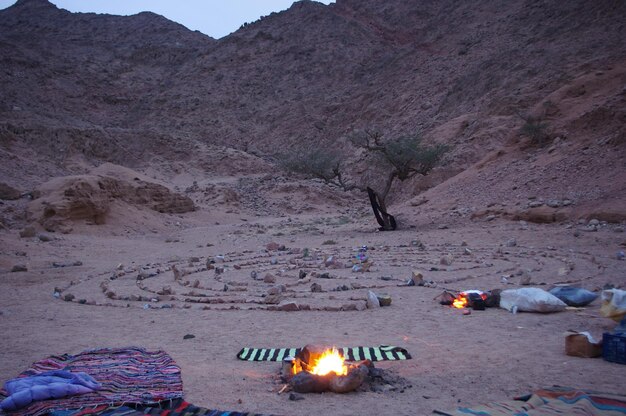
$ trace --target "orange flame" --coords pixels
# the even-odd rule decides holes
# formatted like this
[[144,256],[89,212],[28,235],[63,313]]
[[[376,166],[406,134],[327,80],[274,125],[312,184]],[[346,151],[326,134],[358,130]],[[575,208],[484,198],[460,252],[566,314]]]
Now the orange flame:
[[[452,304],[453,307],[461,309],[469,306],[468,297],[468,296],[467,292],[461,292],[455,299]],[[484,302],[487,298],[487,295],[483,293],[479,293],[479,295],[482,299]]]
[[462,294],[458,294],[460,295],[456,298],[454,300],[452,304],[453,307],[461,309],[467,307],[468,303],[468,301],[466,297]]
[[323,353],[317,361],[314,367],[312,368],[311,373],[322,376],[327,374],[333,372],[338,375],[347,375],[348,369],[344,362],[344,358],[340,355],[337,349],[333,347],[332,350],[328,350]]

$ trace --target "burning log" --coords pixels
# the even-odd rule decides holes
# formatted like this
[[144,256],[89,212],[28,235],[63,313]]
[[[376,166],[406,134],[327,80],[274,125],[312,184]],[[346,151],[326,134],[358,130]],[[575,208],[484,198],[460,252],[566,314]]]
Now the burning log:
[[329,382],[329,390],[336,393],[345,393],[353,391],[360,387],[362,385],[369,373],[369,368],[363,364],[359,365],[349,369],[347,375],[343,376],[336,376],[331,378]]
[[289,357],[283,361],[282,376],[289,384],[294,391],[300,393],[320,392],[331,391],[337,393],[346,393],[356,390],[363,384],[367,377],[372,363],[368,360],[356,363],[346,362],[336,349],[312,345],[306,345],[296,357]]
[[301,371],[292,377],[290,384],[293,390],[299,393],[312,393],[310,392],[319,393],[324,392],[329,390],[330,380],[334,375],[332,373],[322,376],[311,373],[307,371]]

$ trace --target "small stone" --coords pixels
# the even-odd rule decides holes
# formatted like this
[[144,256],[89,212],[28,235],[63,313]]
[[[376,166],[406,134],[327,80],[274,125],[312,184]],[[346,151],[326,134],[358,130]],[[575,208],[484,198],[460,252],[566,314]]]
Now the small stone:
[[293,302],[290,302],[279,306],[278,309],[278,310],[282,311],[291,312],[295,311],[299,311],[300,309],[297,303]]
[[376,294],[372,291],[368,291],[367,296],[367,308],[371,309],[380,307],[380,303],[378,298]]
[[315,293],[319,293],[322,292],[322,286],[318,283],[313,283],[311,286],[311,292]]
[[43,242],[49,242],[53,240],[53,238],[46,234],[41,233],[43,234],[38,234],[38,239]]
[[63,299],[65,300],[63,301],[69,302],[73,300],[74,300],[75,296],[72,294],[67,294],[65,295],[64,295]]
[[523,286],[526,286],[531,284],[531,277],[528,275],[522,275],[520,278],[520,282],[519,284]]
[[300,279],[304,279],[307,275],[307,273],[305,271],[301,270],[299,270],[299,273],[298,278]]
[[281,293],[280,287],[276,286],[272,286],[274,287],[270,287],[267,292],[268,295],[276,295],[280,293]]
[[415,269],[412,273],[412,277],[409,281],[409,285],[412,286],[424,286],[424,278],[421,272],[416,270]]
[[265,304],[276,305],[280,303],[282,299],[282,296],[278,294],[274,295],[269,295],[265,297],[264,302]]
[[250,273],[250,277],[255,280],[257,279],[258,275],[259,274],[255,271],[251,271]]
[[444,265],[449,266],[451,265],[453,261],[453,257],[450,255],[444,255],[446,256],[442,256],[440,260],[440,264]]
[[172,291],[171,286],[164,286],[161,290],[157,292],[157,294],[162,295],[171,295],[172,293]]
[[496,219],[496,216],[492,214],[490,216],[489,214],[486,218],[486,221],[492,221]]
[[597,219],[591,219],[588,224],[589,225],[593,226],[597,226],[600,225],[600,221]]
[[517,246],[517,242],[515,238],[511,238],[506,242],[506,246],[509,247],[513,247]]
[[544,203],[540,201],[533,201],[528,204],[528,206],[531,208],[535,208],[540,207],[544,205]]
[[275,242],[271,242],[266,245],[266,250],[269,251],[275,251],[279,250],[280,246],[281,245]]
[[184,340],[191,339],[195,338],[195,335],[191,334],[187,334],[183,336],[183,338]]
[[11,272],[24,272],[28,271],[27,266],[22,264],[17,264],[19,265],[14,265],[11,270]]
[[463,315],[469,315],[471,314],[471,310],[469,309],[463,309]]
[[382,294],[384,295],[377,295],[378,300],[381,307],[388,306],[390,306],[392,302],[392,299],[390,295]]
[[217,266],[216,268],[215,266],[215,274],[218,275],[223,274],[225,269],[221,266]]
[[297,393],[291,392],[289,395],[289,400],[292,401],[298,401],[303,400],[306,398],[302,395]]
[[276,282],[276,277],[269,273],[267,273],[264,277],[263,279],[264,283],[269,283],[271,284]]
[[443,230],[450,228],[447,226],[449,225],[444,224],[440,224],[438,227],[438,229]]
[[274,265],[278,264],[278,259],[274,257],[274,259],[273,257],[270,261],[270,264]]
[[199,257],[196,257],[194,256],[189,258],[189,263],[196,263],[200,262],[200,261]]

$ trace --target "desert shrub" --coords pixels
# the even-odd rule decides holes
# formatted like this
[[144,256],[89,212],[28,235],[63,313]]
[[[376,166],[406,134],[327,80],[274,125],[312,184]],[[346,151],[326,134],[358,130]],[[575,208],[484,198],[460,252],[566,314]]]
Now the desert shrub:
[[310,148],[306,149],[301,149],[279,156],[279,164],[285,169],[289,171],[310,175],[328,182],[332,181],[336,177],[339,170],[341,161],[340,156],[321,148]]
[[522,117],[525,122],[520,129],[520,133],[524,136],[528,137],[531,141],[531,145],[541,146],[545,145],[548,141],[549,135],[547,131],[548,123],[544,121],[540,118],[531,116]]

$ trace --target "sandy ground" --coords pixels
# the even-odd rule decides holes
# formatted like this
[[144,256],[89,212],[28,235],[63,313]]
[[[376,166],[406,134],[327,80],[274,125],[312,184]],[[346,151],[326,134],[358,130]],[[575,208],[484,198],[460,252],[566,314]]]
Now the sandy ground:
[[[195,213],[181,218],[159,232],[77,232],[66,235],[53,235],[53,241],[18,237],[16,230],[0,234],[0,352],[0,380],[13,378],[33,362],[49,355],[100,347],[138,346],[168,351],[181,366],[186,400],[195,404],[214,408],[291,415],[368,415],[386,412],[403,415],[429,414],[435,409],[446,410],[460,403],[467,405],[510,398],[543,387],[557,385],[625,394],[623,383],[626,367],[596,359],[575,358],[564,355],[564,330],[586,330],[597,336],[616,325],[599,314],[599,300],[582,310],[552,314],[512,313],[496,308],[463,316],[461,311],[442,306],[432,299],[444,290],[516,288],[522,275],[529,275],[533,284],[547,289],[551,284],[572,281],[594,291],[606,284],[625,285],[625,262],[616,259],[615,252],[623,249],[624,234],[611,225],[573,237],[576,226],[523,224],[505,221],[462,223],[440,230],[433,224],[417,224],[416,228],[384,233],[376,231],[369,216],[349,220],[337,217],[291,217],[275,218],[231,215],[215,222]],[[236,360],[235,355],[242,347],[299,347],[311,342],[347,346],[391,344],[407,348],[413,360],[376,364],[407,380],[411,387],[383,392],[360,392],[349,394],[310,394],[300,401],[290,401],[287,394],[279,394],[278,363],[253,363]],[[145,270],[160,269],[156,286],[170,285],[177,294],[189,289],[172,279],[171,266],[188,267],[190,257],[199,257],[201,266],[216,255],[226,255],[226,269],[217,287],[209,288],[217,280],[213,270],[189,271],[212,296],[223,296],[227,303],[210,306],[239,308],[235,310],[203,310],[201,305],[178,298],[171,309],[142,308],[147,302],[106,299],[98,285],[107,279],[119,297],[137,290],[135,279],[142,266]],[[364,300],[368,285],[393,297],[392,306],[361,311],[266,311],[260,295],[272,285],[250,279],[252,269],[276,275],[277,283],[294,284],[284,299],[319,308]],[[347,263],[364,244],[374,265],[367,274],[328,268],[322,264],[329,254]],[[423,271],[426,279],[437,282],[436,288],[398,286],[415,269]],[[308,266],[310,282],[297,285],[301,248],[316,254]],[[65,302],[52,296],[56,286],[91,301],[95,305]],[[245,293],[217,293],[224,281],[249,282]],[[286,246],[287,252],[267,252],[266,245],[273,241]],[[229,296],[242,296],[259,303],[229,303]],[[323,286],[323,293],[311,294],[309,287],[314,280]],[[82,266],[52,267],[52,262],[83,262]],[[120,263],[126,272],[113,282],[109,279]],[[331,291],[336,285],[356,283],[348,292]],[[27,264],[28,272],[9,272],[13,264]],[[334,279],[311,278],[314,272],[329,272]],[[454,257],[451,266],[442,265],[440,261],[445,254]],[[509,285],[502,283],[501,276],[508,276]],[[183,339],[189,333],[196,338]]]

